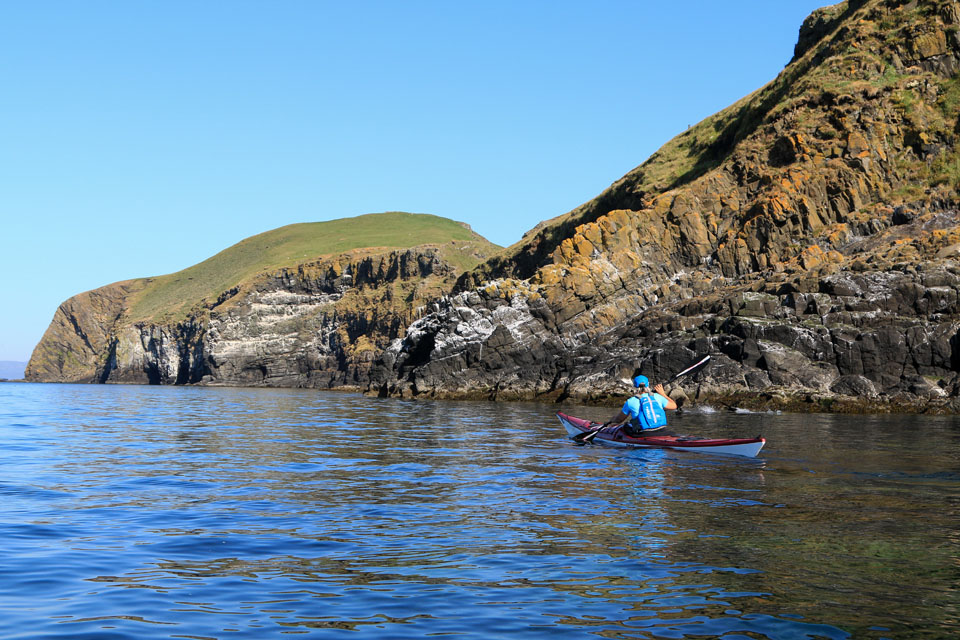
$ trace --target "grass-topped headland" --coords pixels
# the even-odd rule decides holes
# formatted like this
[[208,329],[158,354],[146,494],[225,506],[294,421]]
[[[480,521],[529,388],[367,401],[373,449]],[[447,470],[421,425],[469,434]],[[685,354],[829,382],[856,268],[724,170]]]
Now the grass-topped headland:
[[224,292],[240,285],[256,275],[299,264],[322,257],[363,249],[391,250],[426,245],[444,246],[444,258],[458,269],[469,269],[499,248],[461,223],[434,215],[397,212],[386,212],[322,222],[293,224],[247,238],[202,262],[176,273],[146,279],[144,288],[130,300],[127,319],[132,322],[180,319],[191,309],[204,303],[212,303]]

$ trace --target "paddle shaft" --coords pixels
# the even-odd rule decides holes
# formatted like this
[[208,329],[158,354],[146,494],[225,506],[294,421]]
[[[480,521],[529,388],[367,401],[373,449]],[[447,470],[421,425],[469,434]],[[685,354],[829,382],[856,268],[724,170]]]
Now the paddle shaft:
[[666,385],[676,380],[685,375],[699,371],[708,363],[711,357],[710,355],[706,355],[695,363],[668,379]]

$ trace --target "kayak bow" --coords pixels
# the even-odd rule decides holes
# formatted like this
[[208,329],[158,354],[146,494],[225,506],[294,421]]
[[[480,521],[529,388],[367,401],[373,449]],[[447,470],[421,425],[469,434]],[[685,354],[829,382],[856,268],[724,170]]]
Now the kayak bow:
[[[695,452],[756,457],[766,441],[763,437],[749,438],[727,439],[699,438],[687,436],[678,436],[656,435],[635,437],[625,434],[621,428],[612,433],[601,431],[593,438],[593,442],[614,446],[646,448],[662,448]],[[557,412],[557,416],[569,435],[573,436],[598,429],[601,424]]]

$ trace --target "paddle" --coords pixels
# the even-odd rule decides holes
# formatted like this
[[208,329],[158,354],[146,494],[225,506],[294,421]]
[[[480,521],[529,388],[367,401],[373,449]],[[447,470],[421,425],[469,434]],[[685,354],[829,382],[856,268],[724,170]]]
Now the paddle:
[[[664,384],[669,384],[683,376],[697,372],[703,369],[708,363],[711,357],[710,355],[706,355],[690,365],[686,368],[670,377]],[[573,441],[577,443],[592,443],[592,439],[611,423],[605,423],[599,427],[588,432],[584,432],[573,437]]]

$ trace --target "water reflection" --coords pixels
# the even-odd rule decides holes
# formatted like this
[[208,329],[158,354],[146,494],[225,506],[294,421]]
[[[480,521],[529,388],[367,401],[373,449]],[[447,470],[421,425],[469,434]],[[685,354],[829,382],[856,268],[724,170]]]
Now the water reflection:
[[[841,638],[936,637],[958,629],[957,604],[960,428],[949,419],[687,414],[672,423],[683,432],[723,436],[764,434],[770,441],[759,460],[648,450],[634,452],[570,445],[552,414],[556,407],[536,404],[419,403],[302,391],[14,385],[0,428],[7,519],[0,527],[7,545],[0,558],[0,608],[33,637],[234,637],[279,637],[295,630],[321,637],[348,629],[375,637],[540,637],[551,635],[618,637]],[[570,412],[592,418],[589,408],[573,407]]]

